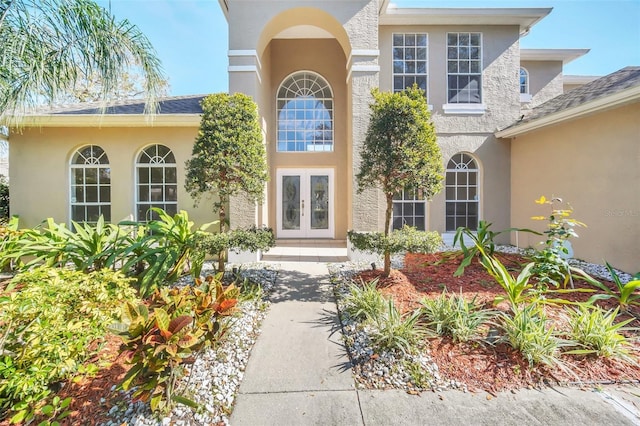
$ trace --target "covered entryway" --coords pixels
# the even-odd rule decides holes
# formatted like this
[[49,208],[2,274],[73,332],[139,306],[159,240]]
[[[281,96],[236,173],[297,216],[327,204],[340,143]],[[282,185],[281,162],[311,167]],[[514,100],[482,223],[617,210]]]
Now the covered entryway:
[[277,232],[278,238],[334,238],[334,212],[335,208],[334,185],[334,176],[333,169],[277,169],[277,191],[276,212]]

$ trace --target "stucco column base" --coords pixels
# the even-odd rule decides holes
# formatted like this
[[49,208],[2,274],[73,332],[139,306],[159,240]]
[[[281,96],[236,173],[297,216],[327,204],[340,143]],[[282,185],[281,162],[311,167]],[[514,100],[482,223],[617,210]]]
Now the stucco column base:
[[356,249],[347,238],[347,256],[350,261],[365,262],[369,263],[374,262],[380,262],[380,256],[374,253],[366,252]]
[[262,255],[261,249],[256,252],[244,251],[236,252],[230,250],[228,253],[228,263],[249,263],[261,261]]

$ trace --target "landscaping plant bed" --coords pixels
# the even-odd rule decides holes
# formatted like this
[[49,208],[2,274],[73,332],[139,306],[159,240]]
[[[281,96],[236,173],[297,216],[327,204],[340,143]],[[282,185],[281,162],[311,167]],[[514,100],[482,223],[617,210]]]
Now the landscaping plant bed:
[[[496,331],[497,325],[484,326],[478,339],[465,342],[455,342],[449,337],[427,337],[426,351],[431,359],[438,367],[438,371],[443,380],[464,384],[469,391],[486,391],[492,394],[500,391],[559,384],[587,385],[605,383],[619,383],[640,381],[640,365],[627,362],[614,358],[566,354],[559,356],[564,366],[551,366],[543,364],[530,365],[520,353],[507,344],[491,338]],[[510,303],[505,300],[495,306],[494,299],[505,294],[504,290],[475,258],[460,277],[453,276],[463,258],[461,252],[440,252],[431,254],[407,254],[402,269],[394,270],[388,278],[381,278],[382,270],[361,270],[354,278],[354,282],[368,282],[378,278],[377,286],[381,294],[392,299],[400,312],[407,315],[421,306],[420,301],[425,298],[434,299],[442,295],[444,289],[449,294],[459,294],[467,301],[474,300],[486,308],[506,312],[510,309]],[[567,330],[568,322],[565,314],[572,304],[543,304],[543,310],[553,327],[561,331]],[[496,256],[509,270],[511,274],[517,276],[529,260],[522,255],[496,252]],[[547,293],[547,298],[561,298],[573,303],[585,302],[597,292],[576,292],[559,294]],[[640,328],[640,322],[637,318],[640,314],[636,306],[631,306],[628,313],[621,313],[615,322],[631,319],[628,328]],[[621,332],[632,342],[628,349],[632,357],[637,358],[640,348],[637,339],[639,332],[632,329]],[[596,300],[594,304],[606,310],[616,309],[616,299]],[[575,280],[575,289],[596,289],[582,280]],[[614,283],[597,278],[601,282],[614,290]]]

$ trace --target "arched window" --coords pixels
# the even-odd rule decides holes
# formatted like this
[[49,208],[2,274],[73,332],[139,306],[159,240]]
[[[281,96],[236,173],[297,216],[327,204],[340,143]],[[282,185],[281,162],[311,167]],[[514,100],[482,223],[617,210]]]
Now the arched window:
[[521,67],[519,73],[519,80],[520,94],[529,94],[529,74],[527,70],[525,68]]
[[277,93],[277,152],[333,151],[333,97],[331,89],[326,80],[319,75],[308,71],[295,73],[284,80]]
[[150,211],[151,207],[158,207],[173,215],[177,213],[177,173],[175,157],[171,150],[163,145],[152,145],[143,150],[138,157],[136,165],[136,217],[138,221],[145,222],[158,217]]
[[72,157],[70,167],[70,197],[71,219],[77,222],[96,223],[101,214],[108,223],[111,219],[111,191],[110,169],[108,157],[101,147],[94,145],[90,145],[78,149]]
[[476,162],[471,156],[465,153],[456,153],[450,160],[447,165],[445,182],[446,202],[446,232],[454,231],[459,227],[465,227],[476,231],[479,217],[479,195],[480,191],[479,172]]

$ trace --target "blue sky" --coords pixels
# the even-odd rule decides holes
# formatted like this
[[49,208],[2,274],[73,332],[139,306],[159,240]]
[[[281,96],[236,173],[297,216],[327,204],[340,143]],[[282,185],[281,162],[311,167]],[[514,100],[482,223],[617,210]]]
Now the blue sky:
[[[578,0],[446,1],[424,0],[395,0],[396,5],[404,7],[553,7],[551,14],[534,26],[530,34],[520,40],[523,48],[590,48],[591,52],[567,65],[564,74],[595,75],[604,75],[629,65],[640,65],[640,0]],[[119,18],[127,18],[142,30],[155,46],[169,80],[171,95],[202,94],[226,91],[228,87],[227,71],[228,27],[217,0],[111,0],[111,11]],[[98,4],[108,7],[110,0],[98,0]]]

